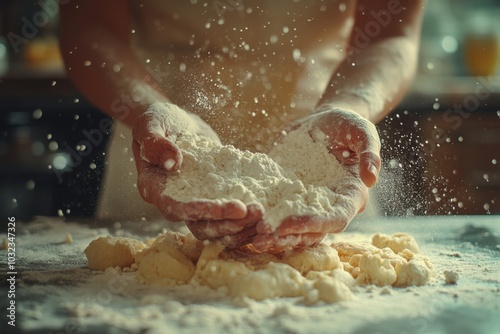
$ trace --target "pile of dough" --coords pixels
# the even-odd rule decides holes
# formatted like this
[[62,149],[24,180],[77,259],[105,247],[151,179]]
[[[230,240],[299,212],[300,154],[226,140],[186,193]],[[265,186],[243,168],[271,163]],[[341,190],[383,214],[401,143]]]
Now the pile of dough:
[[340,258],[344,265],[344,270],[348,271],[356,280],[360,284],[364,285],[369,284],[374,284],[378,286],[382,286],[391,285],[396,287],[415,286],[419,286],[427,284],[435,275],[434,269],[429,259],[425,256],[418,254],[418,245],[415,240],[411,235],[401,233],[397,233],[391,236],[382,234],[375,234],[372,239],[372,244],[351,244],[339,242],[331,245],[338,251]]
[[[227,250],[221,243],[201,242],[190,235],[168,232],[161,235],[147,247],[139,241],[120,238],[100,238],[92,242],[85,251],[89,261],[89,269],[104,270],[106,262],[113,266],[121,266],[126,263],[136,269],[138,279],[145,284],[160,284],[165,285],[190,284],[207,286],[214,289],[221,289],[233,297],[259,300],[281,297],[300,297],[305,304],[312,304],[321,301],[328,303],[354,299],[353,291],[356,285],[374,284],[380,286],[391,285],[397,287],[427,284],[434,276],[434,270],[428,258],[418,254],[418,245],[410,235],[399,233],[392,236],[378,234],[373,237],[372,243],[348,243],[340,242],[330,245],[322,244],[312,247],[290,250],[279,254],[255,253],[248,249]],[[125,251],[125,245],[134,245]],[[116,257],[114,262],[106,257]]]

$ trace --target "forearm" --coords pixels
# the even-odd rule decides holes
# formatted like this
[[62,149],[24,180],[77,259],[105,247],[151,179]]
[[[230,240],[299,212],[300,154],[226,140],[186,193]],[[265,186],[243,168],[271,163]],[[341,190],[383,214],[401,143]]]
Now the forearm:
[[[424,0],[397,0],[393,1],[379,0],[358,0],[358,8],[355,18],[355,24],[352,35],[346,50],[347,57],[334,74],[318,105],[320,111],[325,104],[357,112],[362,116],[373,122],[380,121],[394,106],[398,104],[406,92],[414,75],[418,60],[418,51],[421,25],[424,8]],[[367,44],[360,48],[359,33],[373,30],[373,24],[379,24],[378,34],[367,36]],[[384,17],[384,22],[380,23],[380,16]],[[379,19],[375,20],[376,15]]]
[[[156,102],[168,102],[168,98],[161,92],[159,83],[147,72],[145,66],[136,56],[130,48],[130,23],[124,19],[115,22],[105,18],[90,20],[85,19],[93,12],[96,5],[89,2],[80,2],[78,12],[70,6],[61,7],[61,50],[68,75],[78,88],[93,104],[112,117],[123,122],[132,127],[140,115],[146,110],[148,106]],[[123,11],[116,14],[123,18],[127,17],[126,8],[121,7],[109,1],[110,10]]]
[[372,122],[376,122],[382,119],[402,98],[406,92],[415,72],[417,61],[418,43],[406,37],[394,37],[372,44],[362,51],[347,58],[339,67],[332,77],[327,88],[318,104],[319,109],[324,105],[333,105],[337,107],[355,111]]
[[67,70],[69,76],[75,84],[90,101],[110,116],[124,122],[131,127],[135,124],[136,119],[145,111],[148,106],[155,102],[167,102],[167,98],[159,90],[159,84],[148,73],[144,67],[126,45],[115,42],[109,43],[112,38],[107,31],[101,31],[96,27],[89,32],[73,41],[78,49],[66,53],[64,57]]

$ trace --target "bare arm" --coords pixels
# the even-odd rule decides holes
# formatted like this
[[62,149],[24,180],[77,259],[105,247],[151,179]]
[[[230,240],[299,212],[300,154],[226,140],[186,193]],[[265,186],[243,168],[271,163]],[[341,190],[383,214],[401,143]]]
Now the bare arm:
[[61,34],[60,38],[61,50],[68,75],[76,85],[91,102],[112,117],[120,120],[131,127],[135,124],[138,117],[146,110],[148,106],[156,102],[168,102],[167,98],[159,88],[159,84],[149,75],[144,66],[133,53],[130,47],[130,39],[131,29],[128,1],[120,0],[75,0],[70,3],[60,6],[61,14]]
[[[321,217],[293,216],[284,219],[274,233],[266,234],[266,222],[259,223],[257,229],[258,233],[253,242],[254,247],[261,251],[270,250],[278,250],[297,246],[312,245],[318,242],[328,233],[337,233],[342,231],[357,213],[363,210],[368,198],[368,187],[372,187],[377,181],[381,166],[380,153],[380,142],[377,131],[373,123],[383,118],[400,100],[406,91],[415,71],[417,60],[419,34],[422,12],[422,0],[359,0],[355,24],[347,52],[348,56],[333,76],[314,113],[299,122],[296,126],[311,125],[327,134],[329,150],[353,176],[336,185],[335,192],[343,196],[336,204],[337,209],[329,215]],[[383,21],[377,20],[373,14],[377,15],[386,9],[391,16],[386,13]]]
[[381,120],[403,97],[413,77],[417,63],[420,30],[423,8],[423,0],[359,0],[353,31],[349,44],[347,57],[333,76],[318,106],[331,105],[353,111],[373,122]]

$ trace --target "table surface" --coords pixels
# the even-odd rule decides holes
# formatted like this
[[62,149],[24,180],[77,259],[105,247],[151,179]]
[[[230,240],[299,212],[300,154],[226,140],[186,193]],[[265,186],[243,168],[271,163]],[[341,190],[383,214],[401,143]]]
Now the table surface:
[[[355,220],[344,233],[332,236],[333,240],[357,241],[368,240],[375,233],[405,232],[412,234],[420,245],[421,252],[431,259],[439,277],[427,286],[402,288],[357,287],[354,293],[356,300],[334,304],[303,305],[293,298],[237,303],[207,288],[202,291],[191,291],[189,286],[171,287],[146,286],[136,283],[133,273],[123,273],[113,269],[105,273],[88,271],[83,251],[90,241],[101,235],[110,234],[135,237],[154,236],[163,228],[182,227],[161,222],[108,224],[63,221],[55,218],[41,218],[29,223],[17,223],[16,230],[16,297],[17,331],[24,333],[192,333],[200,332],[267,333],[494,333],[500,330],[500,216],[440,216],[432,217],[377,218]],[[460,275],[457,285],[446,285],[442,274],[443,270],[453,270]],[[8,333],[13,330],[2,315],[1,333]],[[7,268],[7,251],[1,250],[1,268]],[[71,245],[63,242],[69,232],[75,241]],[[8,299],[2,297],[0,303],[2,311],[8,306]],[[8,288],[3,282],[2,289]]]

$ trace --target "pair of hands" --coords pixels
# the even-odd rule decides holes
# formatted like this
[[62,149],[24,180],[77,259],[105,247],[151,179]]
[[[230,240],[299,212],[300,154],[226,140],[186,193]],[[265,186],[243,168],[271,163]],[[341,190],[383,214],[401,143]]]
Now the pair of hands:
[[289,216],[282,221],[276,231],[270,231],[267,223],[262,219],[263,213],[257,205],[242,206],[239,202],[219,204],[211,200],[185,203],[176,201],[163,194],[166,180],[170,174],[180,169],[182,165],[182,154],[175,143],[176,137],[182,132],[204,135],[219,143],[218,137],[212,129],[197,116],[186,112],[172,104],[158,104],[153,106],[137,122],[133,130],[133,149],[138,175],[138,188],[144,200],[155,205],[167,219],[174,221],[184,220],[191,231],[199,240],[219,240],[231,247],[236,247],[251,243],[257,251],[272,251],[277,252],[290,248],[313,245],[321,241],[326,234],[342,232],[356,214],[364,210],[368,197],[368,188],[376,184],[381,164],[379,153],[380,149],[380,142],[374,125],[354,112],[332,108],[325,108],[321,111],[298,121],[287,132],[293,131],[303,125],[310,125],[319,129],[328,136],[329,150],[354,177],[350,177],[336,185],[334,191],[342,196],[343,200],[339,201],[337,211],[325,217],[309,216]]

